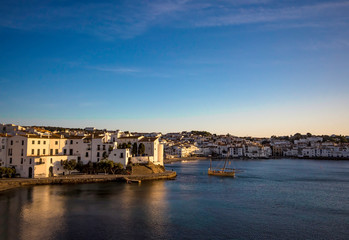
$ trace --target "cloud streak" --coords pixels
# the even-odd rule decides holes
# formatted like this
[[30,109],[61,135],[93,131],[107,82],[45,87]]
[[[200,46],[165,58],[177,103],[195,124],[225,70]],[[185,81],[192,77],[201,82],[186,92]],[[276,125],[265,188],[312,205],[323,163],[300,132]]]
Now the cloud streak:
[[[105,1],[85,3],[66,3],[59,1],[35,1],[25,2],[13,0],[4,0],[0,5],[0,26],[10,28],[30,31],[51,30],[64,30],[85,33],[98,36],[107,40],[117,38],[132,38],[142,34],[152,27],[188,28],[229,26],[236,25],[277,23],[281,21],[290,22],[300,20],[307,20],[306,27],[319,26],[319,22],[331,22],[335,24],[339,22],[348,22],[347,14],[349,7],[348,1],[314,3],[309,5],[299,4],[290,5],[286,3],[274,2],[267,0],[210,1],[177,0],[133,1]],[[293,25],[286,23],[285,27]]]
[[137,73],[141,72],[141,70],[133,68],[116,67],[101,67],[97,66],[99,67],[91,67],[89,68],[97,70],[99,71],[106,72],[123,73]]

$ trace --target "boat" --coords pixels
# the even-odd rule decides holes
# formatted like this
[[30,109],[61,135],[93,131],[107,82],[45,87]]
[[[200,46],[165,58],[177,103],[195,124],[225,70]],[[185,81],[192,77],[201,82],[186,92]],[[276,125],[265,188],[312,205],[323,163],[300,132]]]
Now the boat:
[[235,174],[238,172],[242,172],[243,171],[232,168],[227,168],[227,159],[225,160],[223,168],[212,168],[212,158],[210,161],[210,168],[208,170],[208,175],[218,176],[225,177],[231,177],[235,178]]

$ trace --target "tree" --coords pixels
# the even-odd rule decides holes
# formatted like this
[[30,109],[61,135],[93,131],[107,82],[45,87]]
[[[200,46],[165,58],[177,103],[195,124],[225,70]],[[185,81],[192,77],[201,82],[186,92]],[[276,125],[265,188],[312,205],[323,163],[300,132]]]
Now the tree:
[[115,174],[117,172],[121,172],[123,169],[123,165],[120,163],[114,163],[114,166],[110,169],[113,174]]
[[139,144],[138,153],[139,155],[143,155],[145,152],[145,145],[142,143]]
[[6,177],[10,178],[14,176],[15,176],[16,172],[15,168],[11,167],[0,167],[0,178],[2,177]]
[[98,169],[103,170],[106,175],[107,173],[107,171],[111,171],[114,167],[114,162],[108,159],[104,159],[106,160],[103,160],[99,162],[98,163],[97,165]]
[[310,133],[305,134],[308,136],[306,137],[312,137],[312,134]]
[[70,159],[72,160],[67,160],[63,161],[63,169],[68,170],[69,174],[71,174],[71,171],[75,169],[77,165],[77,161],[74,159]]
[[293,138],[295,139],[293,140],[298,140],[302,138],[302,135],[300,133],[296,133],[297,134],[294,134]]
[[95,170],[94,165],[90,160],[85,166],[87,173],[95,173]]
[[122,144],[122,149],[126,149],[127,148],[127,144],[125,143]]
[[128,142],[127,144],[127,148],[131,148],[132,146],[131,142]]
[[83,163],[81,162],[83,161],[78,161],[76,166],[75,169],[80,172],[82,172],[83,171],[85,167]]
[[137,143],[135,142],[132,147],[132,153],[133,155],[137,155],[137,151],[138,153],[137,148]]

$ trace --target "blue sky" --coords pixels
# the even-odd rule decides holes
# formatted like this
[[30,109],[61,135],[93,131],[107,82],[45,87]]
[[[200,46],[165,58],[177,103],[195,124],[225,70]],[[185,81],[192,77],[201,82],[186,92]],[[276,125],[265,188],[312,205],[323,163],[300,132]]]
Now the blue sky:
[[28,125],[50,125],[70,127],[94,126],[98,128],[119,129],[135,131],[158,131],[167,132],[187,130],[206,130],[217,133],[229,133],[241,136],[289,135],[296,132],[320,134],[349,134],[349,1],[275,1],[271,0],[201,1],[180,0],[176,1],[33,1],[1,0],[0,8],[0,122]]

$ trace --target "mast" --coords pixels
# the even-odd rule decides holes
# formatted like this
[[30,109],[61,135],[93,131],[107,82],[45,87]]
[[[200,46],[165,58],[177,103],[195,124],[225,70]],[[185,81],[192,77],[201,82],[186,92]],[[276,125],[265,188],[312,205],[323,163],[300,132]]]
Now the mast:
[[226,167],[227,159],[226,159],[224,164],[223,171],[224,171]]
[[224,165],[223,170],[224,171],[226,167],[227,159],[228,161],[228,152],[227,154]]

